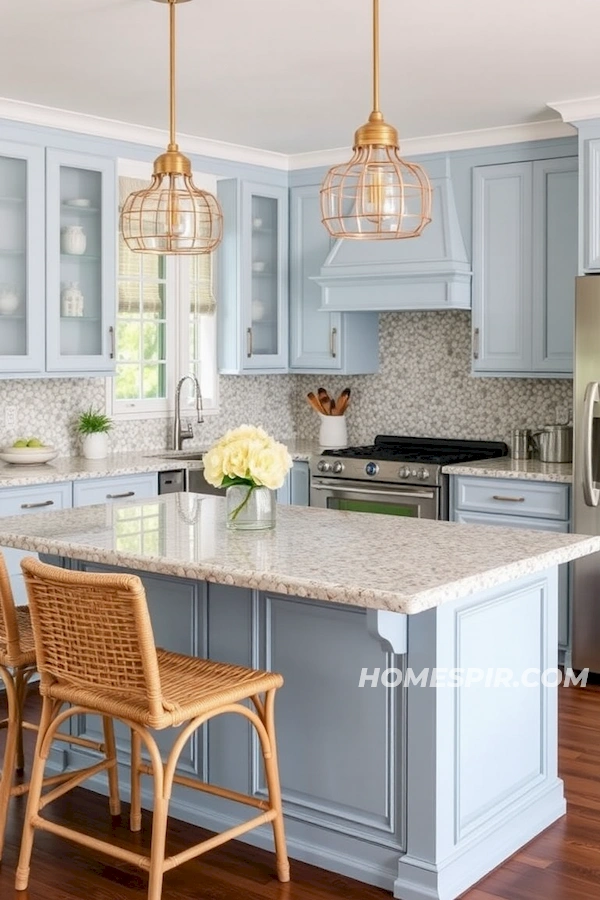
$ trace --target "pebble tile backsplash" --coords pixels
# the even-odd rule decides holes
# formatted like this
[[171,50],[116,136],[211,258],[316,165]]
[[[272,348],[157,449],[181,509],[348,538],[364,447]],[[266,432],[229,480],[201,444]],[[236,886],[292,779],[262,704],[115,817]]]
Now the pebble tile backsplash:
[[[278,437],[318,438],[318,417],[306,401],[306,393],[322,384],[330,393],[351,386],[352,396],[347,418],[349,443],[371,442],[376,433],[507,440],[512,428],[519,426],[537,426],[554,421],[556,407],[566,410],[572,407],[572,380],[475,378],[470,375],[470,313],[459,311],[382,314],[380,321],[380,372],[375,375],[350,377],[305,375],[220,377],[220,415],[206,417],[204,424],[195,426],[196,438],[193,444],[205,446],[228,429],[244,422],[260,425]],[[19,436],[36,436],[57,446],[63,455],[79,453],[79,442],[74,425],[78,413],[89,406],[105,407],[105,379],[70,379],[46,379],[0,380],[0,443],[10,443]],[[162,449],[169,444],[171,421],[161,419],[117,422],[110,436],[110,451]],[[4,428],[3,409],[8,404],[17,408],[17,426],[9,431]]]
[[296,418],[297,436],[317,438],[319,418],[306,401],[306,393],[321,384],[331,393],[350,385],[352,392],[347,418],[349,444],[369,443],[377,433],[471,439],[508,440],[513,427],[533,427],[555,422],[556,407],[569,412],[572,406],[572,379],[481,378],[471,376],[471,314],[467,311],[389,313],[380,316],[380,371],[377,375],[348,377],[302,376],[298,379]]

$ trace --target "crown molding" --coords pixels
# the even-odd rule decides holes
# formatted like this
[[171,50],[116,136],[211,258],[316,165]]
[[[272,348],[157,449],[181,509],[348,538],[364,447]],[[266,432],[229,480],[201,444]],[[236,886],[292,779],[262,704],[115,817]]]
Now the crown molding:
[[[147,145],[164,149],[169,140],[168,131],[145,126],[132,124],[76,112],[8,99],[0,97],[0,118],[8,119],[18,122],[70,131],[102,138]],[[178,141],[186,154],[203,156],[282,170],[288,170],[288,158],[286,154],[269,151],[178,133]]]
[[[560,113],[564,121],[557,118],[533,123],[435,135],[403,140],[401,146],[403,155],[408,156],[464,150],[570,136],[575,132],[568,122],[583,118],[600,118],[600,97],[549,105]],[[28,124],[65,130],[107,139],[164,148],[168,140],[168,133],[164,130],[0,97],[0,118]],[[350,157],[352,151],[349,147],[287,155],[280,153],[179,133],[178,138],[183,150],[188,154],[208,157],[285,171],[330,166]],[[562,112],[571,106],[578,113],[571,118]]]
[[[401,152],[403,156],[418,156],[428,154],[464,150],[565,137],[575,135],[575,128],[559,119],[555,118],[538,122],[443,134],[401,140]],[[350,158],[353,150],[349,147],[329,150],[295,154],[288,157],[289,170],[295,170],[334,165]]]
[[547,106],[557,111],[565,122],[571,123],[581,121],[600,118],[600,96],[563,101],[549,102]]

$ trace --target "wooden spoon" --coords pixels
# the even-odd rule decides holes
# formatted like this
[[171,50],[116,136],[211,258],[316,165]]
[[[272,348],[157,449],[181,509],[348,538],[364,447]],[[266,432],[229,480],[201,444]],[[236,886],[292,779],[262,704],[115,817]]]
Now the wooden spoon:
[[313,408],[320,414],[326,414],[324,409],[321,403],[317,397],[313,392],[308,392],[307,397],[308,401]]
[[337,400],[336,405],[338,415],[344,415],[349,402],[351,392],[351,388],[345,388],[340,394]]
[[331,401],[329,396],[327,392],[323,387],[319,387],[317,393],[318,398],[323,410],[324,415],[331,415],[330,407]]

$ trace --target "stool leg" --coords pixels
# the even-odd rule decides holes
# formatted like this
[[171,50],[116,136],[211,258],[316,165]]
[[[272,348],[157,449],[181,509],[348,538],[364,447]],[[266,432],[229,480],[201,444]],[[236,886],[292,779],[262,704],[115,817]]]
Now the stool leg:
[[278,813],[272,823],[276,856],[277,874],[279,881],[287,883],[290,879],[290,869],[286,844],[282,806],[281,791],[277,755],[274,713],[275,690],[266,692],[264,722],[271,748],[270,756],[264,758],[265,770],[270,806]]
[[42,707],[31,775],[30,785],[24,823],[20,853],[16,874],[15,886],[16,890],[26,890],[28,886],[35,827],[32,820],[39,812],[45,765],[46,761],[41,755],[41,749],[44,738],[53,718],[54,702],[44,696]]
[[111,761],[115,764],[108,769],[109,797],[109,808],[112,816],[119,816],[121,811],[118,780],[118,772],[116,762],[116,750],[114,734],[114,726],[112,718],[108,717],[103,717],[104,740],[105,746],[105,754],[107,761]]
[[130,830],[138,833],[141,829],[141,787],[140,783],[141,779],[140,767],[141,761],[141,738],[137,731],[131,729],[131,797],[130,820]]
[[22,670],[18,668],[15,674],[15,683],[18,709],[17,742],[16,767],[17,774],[21,775],[24,771],[23,721],[24,713],[24,708],[28,685],[28,680],[24,678],[24,674]]
[[[149,875],[148,900],[161,900],[164,871],[164,865],[168,811],[169,802],[158,789],[158,783],[155,772],[154,783],[154,802],[151,843],[151,853]],[[160,782],[163,782],[162,773],[160,773]]]
[[14,767],[17,751],[19,722],[18,724],[19,708],[15,686],[11,673],[5,667],[0,667],[0,678],[4,683],[6,687],[8,710],[8,721],[6,741],[2,770],[0,777],[0,861],[2,856],[8,811],[14,774]]

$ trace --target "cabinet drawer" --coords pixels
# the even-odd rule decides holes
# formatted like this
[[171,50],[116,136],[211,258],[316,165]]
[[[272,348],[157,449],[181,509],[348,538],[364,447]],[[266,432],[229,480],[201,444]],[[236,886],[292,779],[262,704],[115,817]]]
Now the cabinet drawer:
[[[36,485],[14,488],[0,489],[0,516],[22,515],[66,508],[71,508],[72,489],[71,482]],[[23,557],[33,555],[31,551],[26,551],[10,548],[2,548],[15,600],[19,606],[28,602],[20,564]]]
[[501,515],[547,518],[566,520],[569,518],[569,485],[506,479],[491,479],[467,477],[456,477],[455,507],[459,510],[488,512]]
[[46,484],[3,489],[0,490],[0,516],[9,516],[71,507],[71,482]]
[[146,473],[141,475],[122,476],[111,478],[83,480],[74,482],[73,487],[73,505],[77,507],[110,502],[114,500],[155,497],[158,493],[158,473]]
[[496,515],[487,513],[465,512],[461,510],[456,510],[455,521],[459,523],[472,525],[477,524],[524,529],[539,530],[558,533],[569,533],[569,521],[552,520],[540,521],[539,519],[525,516]]

